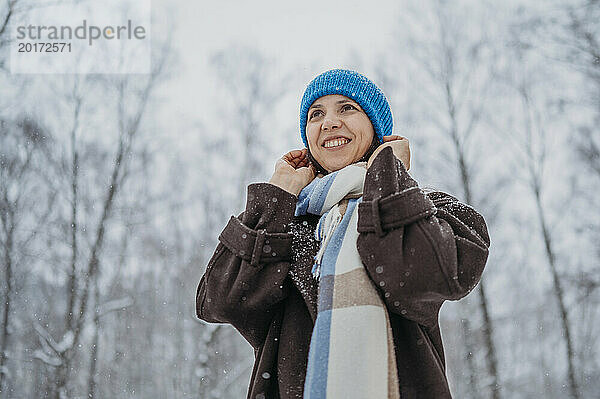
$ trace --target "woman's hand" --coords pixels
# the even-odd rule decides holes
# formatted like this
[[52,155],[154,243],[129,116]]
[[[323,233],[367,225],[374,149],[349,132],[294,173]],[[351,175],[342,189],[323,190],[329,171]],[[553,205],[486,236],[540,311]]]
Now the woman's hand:
[[383,136],[384,143],[379,146],[373,153],[370,157],[367,164],[367,168],[371,165],[373,161],[379,153],[382,150],[386,147],[392,147],[393,152],[396,157],[401,160],[407,170],[411,169],[410,168],[410,152],[409,141],[404,137],[396,135],[392,135],[388,136]]
[[284,155],[275,163],[275,171],[269,182],[297,196],[303,188],[311,182],[315,177],[316,171],[312,164],[309,163],[306,149],[300,150],[293,150]]

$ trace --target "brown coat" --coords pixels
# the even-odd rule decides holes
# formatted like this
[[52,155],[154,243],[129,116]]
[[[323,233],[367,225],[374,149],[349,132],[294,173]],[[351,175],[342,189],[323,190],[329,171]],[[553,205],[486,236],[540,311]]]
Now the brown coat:
[[[402,399],[451,397],[445,372],[445,359],[438,321],[439,310],[444,300],[458,300],[471,291],[479,281],[487,260],[490,241],[484,219],[477,211],[448,194],[438,191],[425,193],[408,173],[401,161],[394,156],[391,148],[385,148],[377,157],[367,171],[364,187],[363,201],[359,206],[357,248],[369,275],[374,282],[389,311],[394,338],[401,395]],[[207,322],[231,323],[255,349],[255,360],[248,395],[251,399],[302,398],[311,334],[316,316],[318,287],[310,274],[313,258],[320,244],[312,237],[319,216],[310,215],[294,217],[296,196],[268,183],[257,183],[249,185],[246,209],[239,217],[232,217],[219,237],[220,241],[198,286],[196,302],[197,317]]]

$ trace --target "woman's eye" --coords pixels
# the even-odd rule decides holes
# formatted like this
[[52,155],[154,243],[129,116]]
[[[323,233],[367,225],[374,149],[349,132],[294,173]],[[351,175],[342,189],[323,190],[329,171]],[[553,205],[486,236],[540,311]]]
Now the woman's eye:
[[341,109],[342,109],[342,111],[349,109],[356,109],[353,105],[349,104],[344,104]]
[[319,112],[323,112],[319,110],[315,110],[315,112],[314,110],[310,117],[311,119],[315,117]]

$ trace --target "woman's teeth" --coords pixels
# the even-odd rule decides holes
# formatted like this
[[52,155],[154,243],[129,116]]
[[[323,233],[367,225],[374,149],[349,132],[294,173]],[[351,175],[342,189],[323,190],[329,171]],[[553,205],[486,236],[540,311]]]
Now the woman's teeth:
[[349,142],[351,140],[344,138],[338,138],[340,139],[335,139],[327,141],[323,144],[323,147],[328,148],[340,146],[345,144]]

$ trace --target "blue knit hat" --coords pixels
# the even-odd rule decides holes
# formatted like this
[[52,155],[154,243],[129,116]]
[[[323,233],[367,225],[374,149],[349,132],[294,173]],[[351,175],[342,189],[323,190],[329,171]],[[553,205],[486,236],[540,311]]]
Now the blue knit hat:
[[361,106],[369,118],[374,128],[375,135],[379,138],[379,142],[383,142],[382,137],[386,135],[392,135],[393,119],[389,104],[383,92],[370,80],[365,76],[355,71],[343,69],[332,69],[322,73],[316,77],[310,82],[305,90],[301,103],[300,110],[300,127],[301,137],[307,149],[308,143],[306,136],[306,126],[309,108],[315,100],[323,96],[333,94],[338,94],[343,95],[352,99]]

